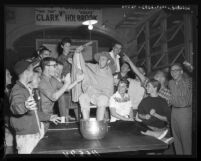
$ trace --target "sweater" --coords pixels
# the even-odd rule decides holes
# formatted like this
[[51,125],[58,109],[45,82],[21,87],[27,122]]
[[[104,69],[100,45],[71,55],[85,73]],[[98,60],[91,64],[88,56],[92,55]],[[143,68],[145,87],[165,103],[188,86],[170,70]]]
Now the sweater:
[[[11,115],[10,122],[11,126],[15,131],[17,135],[21,135],[34,134],[38,133],[39,131],[36,118],[34,111],[27,110],[25,106],[25,102],[28,98],[30,95],[29,91],[28,90],[21,82],[17,81],[13,88],[12,88],[9,99],[10,105]],[[38,112],[39,120],[42,121],[47,121],[50,119],[50,115],[39,111],[36,112]]]

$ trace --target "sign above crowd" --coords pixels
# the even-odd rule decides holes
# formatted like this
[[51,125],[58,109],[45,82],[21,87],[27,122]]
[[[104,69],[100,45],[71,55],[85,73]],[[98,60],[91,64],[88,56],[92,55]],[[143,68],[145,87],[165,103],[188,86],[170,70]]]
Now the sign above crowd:
[[62,25],[75,26],[82,25],[82,22],[87,20],[92,19],[97,20],[100,25],[102,21],[102,11],[101,9],[83,8],[76,9],[72,8],[56,8],[52,7],[50,8],[35,8],[35,21],[36,25]]

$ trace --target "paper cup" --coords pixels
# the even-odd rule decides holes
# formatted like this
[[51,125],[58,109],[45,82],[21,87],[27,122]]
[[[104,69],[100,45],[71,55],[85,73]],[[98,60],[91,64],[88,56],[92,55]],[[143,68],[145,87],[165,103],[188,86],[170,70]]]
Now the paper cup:
[[65,116],[62,116],[61,119],[61,123],[65,123]]

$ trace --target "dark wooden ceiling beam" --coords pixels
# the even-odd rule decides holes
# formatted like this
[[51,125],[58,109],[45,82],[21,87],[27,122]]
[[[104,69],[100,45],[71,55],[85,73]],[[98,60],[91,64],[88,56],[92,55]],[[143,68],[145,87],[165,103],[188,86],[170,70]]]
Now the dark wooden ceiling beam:
[[150,11],[148,16],[145,16],[147,17],[143,19],[136,25],[136,29],[137,29],[147,21],[148,21],[156,16],[156,14],[157,14],[162,10],[160,9],[156,9],[152,11]]

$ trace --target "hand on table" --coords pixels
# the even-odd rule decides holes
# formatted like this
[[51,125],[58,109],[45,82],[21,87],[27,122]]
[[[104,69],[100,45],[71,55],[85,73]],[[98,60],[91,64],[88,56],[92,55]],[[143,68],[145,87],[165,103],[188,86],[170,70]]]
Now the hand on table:
[[61,122],[61,118],[56,115],[51,115],[50,120],[52,122],[57,125],[57,124]]

